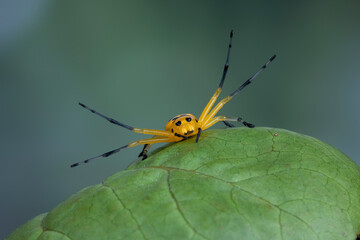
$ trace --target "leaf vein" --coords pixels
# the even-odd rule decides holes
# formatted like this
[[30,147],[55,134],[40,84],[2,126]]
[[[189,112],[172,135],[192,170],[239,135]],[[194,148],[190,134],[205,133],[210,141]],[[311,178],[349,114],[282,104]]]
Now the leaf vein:
[[182,171],[192,174],[196,174],[215,179],[231,185],[237,188],[242,191],[247,193],[275,207],[281,211],[282,211],[296,218],[300,221],[304,223],[317,237],[317,239],[320,239],[318,235],[312,227],[306,221],[299,217],[283,209],[277,205],[253,193],[241,188],[242,187],[238,186],[231,182],[226,181],[226,180],[202,173],[197,172],[180,168],[169,167],[153,166],[154,167],[149,166],[147,167],[143,167],[146,168],[165,169],[169,171],[171,170],[175,170]]
[[[200,233],[191,225],[189,221],[185,216],[179,205],[179,203],[176,198],[171,188],[170,179],[170,170],[168,170],[168,175],[167,179],[168,187],[170,194],[172,198],[175,203],[178,210],[180,214],[184,220],[185,222],[192,231],[198,235],[204,238],[205,239],[209,239]],[[192,237],[193,239],[193,236]]]
[[134,221],[136,223],[137,227],[143,238],[143,239],[147,239],[145,235],[140,226],[140,225],[130,209],[127,207],[126,206],[115,191],[111,186],[107,185],[104,183],[102,183],[103,186],[109,188],[112,192],[123,207],[125,209],[128,211],[131,217]]

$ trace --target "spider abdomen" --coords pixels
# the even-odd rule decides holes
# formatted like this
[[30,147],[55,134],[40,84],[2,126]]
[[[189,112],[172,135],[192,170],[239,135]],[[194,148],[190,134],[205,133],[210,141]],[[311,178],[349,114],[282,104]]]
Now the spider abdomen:
[[199,126],[197,118],[194,115],[190,114],[182,114],[176,116],[169,120],[165,127],[165,130],[174,133],[175,135],[187,137],[193,136],[197,134]]

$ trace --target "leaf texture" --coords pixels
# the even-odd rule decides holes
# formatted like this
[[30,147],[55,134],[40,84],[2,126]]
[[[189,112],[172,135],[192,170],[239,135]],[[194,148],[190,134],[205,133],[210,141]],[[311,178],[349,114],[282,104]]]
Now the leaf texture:
[[144,161],[132,165],[126,170],[118,172],[100,184],[86,188],[72,196],[48,213],[36,217],[15,230],[7,239],[62,239],[66,240],[89,239],[250,239],[254,240],[271,239],[337,240],[342,239],[355,240],[360,230],[360,167],[352,160],[335,148],[314,138],[282,129],[266,128],[231,128],[220,130],[211,130],[203,132],[197,144],[193,138],[158,149]]

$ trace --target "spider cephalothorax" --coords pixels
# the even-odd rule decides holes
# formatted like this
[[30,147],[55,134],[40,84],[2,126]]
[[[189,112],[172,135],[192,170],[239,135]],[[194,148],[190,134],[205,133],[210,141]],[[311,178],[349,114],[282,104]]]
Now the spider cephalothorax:
[[83,164],[95,159],[103,157],[107,157],[124,149],[140,145],[145,145],[139,156],[144,160],[147,156],[147,152],[154,143],[169,142],[178,142],[196,135],[196,142],[198,142],[200,135],[202,131],[209,128],[217,122],[223,122],[226,126],[230,127],[234,126],[227,121],[234,121],[243,123],[247,127],[253,127],[255,126],[247,122],[243,121],[241,117],[234,118],[230,118],[223,116],[216,116],[219,110],[245,87],[250,84],[255,77],[268,66],[271,61],[275,59],[276,55],[274,55],[253,75],[238,88],[228,96],[222,99],[218,104],[214,106],[215,103],[222,90],[222,88],[229,65],[230,50],[232,45],[233,30],[231,31],[229,44],[226,61],[220,83],[218,87],[198,119],[193,114],[186,114],[178,115],[171,119],[166,125],[164,130],[143,129],[135,128],[108,117],[88,107],[81,103],[79,103],[81,106],[114,124],[135,132],[140,133],[154,135],[152,138],[139,140],[130,143],[126,145],[92,158],[70,165],[73,167]]

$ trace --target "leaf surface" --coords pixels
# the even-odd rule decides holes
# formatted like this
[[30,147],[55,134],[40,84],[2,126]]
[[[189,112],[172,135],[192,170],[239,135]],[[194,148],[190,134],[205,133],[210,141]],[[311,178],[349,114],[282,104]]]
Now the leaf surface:
[[197,144],[193,138],[156,150],[149,158],[113,175],[100,184],[86,188],[69,198],[47,214],[38,216],[17,229],[8,239],[175,239],[279,239],[334,240],[345,239],[354,240],[360,229],[360,168],[357,164],[335,148],[314,138],[285,130],[269,128],[230,128],[232,129],[204,131]]

